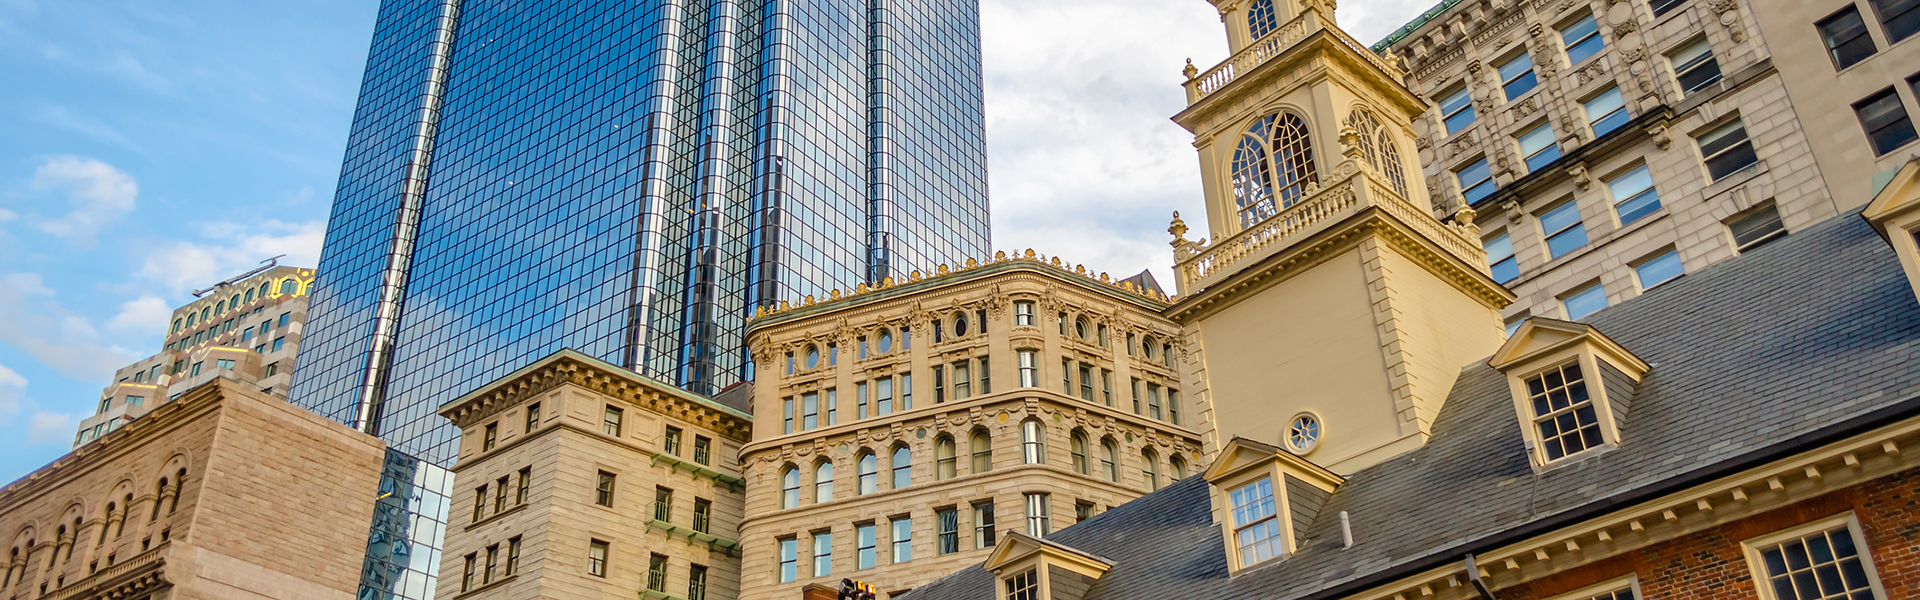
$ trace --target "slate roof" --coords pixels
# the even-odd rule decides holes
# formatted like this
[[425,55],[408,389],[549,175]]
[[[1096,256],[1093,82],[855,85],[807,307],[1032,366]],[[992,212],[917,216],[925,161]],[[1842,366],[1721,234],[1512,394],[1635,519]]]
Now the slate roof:
[[[1196,475],[1049,536],[1050,540],[1111,559],[1118,564],[1089,590],[1086,600],[1153,598],[1286,599],[1336,597],[1435,567],[1460,563],[1466,553],[1497,547],[1902,418],[1920,414],[1920,307],[1892,250],[1856,212],[1830,219],[1583,319],[1652,365],[1621,425],[1622,446],[1537,476],[1529,466],[1504,375],[1481,362],[1466,366],[1438,416],[1428,445],[1354,474],[1323,506],[1300,553],[1229,579],[1220,528],[1211,523],[1206,483]],[[991,598],[992,576],[976,566],[917,589],[907,599]],[[1350,512],[1356,545],[1342,549],[1337,514]]]

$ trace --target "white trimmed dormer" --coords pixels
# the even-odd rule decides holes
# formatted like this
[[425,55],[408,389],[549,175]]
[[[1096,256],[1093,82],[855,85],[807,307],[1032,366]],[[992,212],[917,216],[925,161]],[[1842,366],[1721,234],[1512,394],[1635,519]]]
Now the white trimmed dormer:
[[1091,585],[1115,565],[1104,558],[1019,532],[1008,532],[989,555],[983,566],[996,577],[995,600],[1082,600]]
[[1224,446],[1220,454],[1203,475],[1210,485],[1214,519],[1222,528],[1230,569],[1235,574],[1252,567],[1289,556],[1298,550],[1320,509],[1344,479],[1325,468],[1281,448],[1245,438],[1235,437]]
[[1892,173],[1891,178],[1878,188],[1874,197],[1863,210],[1862,214],[1894,248],[1908,280],[1916,295],[1920,297],[1920,156],[1910,160]]
[[1490,365],[1506,374],[1530,462],[1538,473],[1620,445],[1622,437],[1620,424],[1627,415],[1633,393],[1651,366],[1589,325],[1536,316],[1524,322],[1511,338],[1488,360]]

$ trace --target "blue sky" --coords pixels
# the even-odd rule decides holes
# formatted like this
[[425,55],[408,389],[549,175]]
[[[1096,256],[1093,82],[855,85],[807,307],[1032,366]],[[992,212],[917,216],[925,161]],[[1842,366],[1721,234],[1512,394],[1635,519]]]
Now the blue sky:
[[[192,298],[189,292],[243,271],[261,259],[287,253],[283,263],[311,267],[316,261],[369,42],[377,0],[0,0],[0,229],[0,482],[11,481],[67,452],[78,420],[85,417],[114,369],[156,351],[169,312]],[[1226,57],[1219,15],[1201,0],[981,0],[994,244],[1007,251],[1031,247],[1122,276],[1153,267],[1168,282],[1167,222],[1173,209],[1193,216],[1202,210],[1191,137],[1166,119],[1185,106],[1179,73],[1186,58],[1204,68]],[[1428,0],[1349,0],[1339,8],[1339,20],[1360,40],[1376,40],[1428,5]]]

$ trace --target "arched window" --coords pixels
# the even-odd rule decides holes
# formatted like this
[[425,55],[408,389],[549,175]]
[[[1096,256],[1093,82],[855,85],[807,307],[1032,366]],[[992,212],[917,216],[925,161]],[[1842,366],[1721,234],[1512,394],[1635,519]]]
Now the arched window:
[[858,475],[857,494],[863,495],[877,492],[877,460],[876,455],[869,451],[864,451],[857,460],[857,471]]
[[1232,183],[1242,228],[1250,227],[1299,201],[1308,183],[1317,179],[1308,128],[1304,120],[1292,113],[1275,113],[1257,120],[1243,136],[1234,153]]
[[1072,467],[1075,472],[1082,474],[1089,474],[1088,440],[1084,432],[1076,430],[1071,435],[1071,441]]
[[1143,482],[1149,492],[1159,489],[1159,477],[1157,453],[1150,448],[1141,451]]
[[1186,462],[1180,455],[1174,454],[1169,456],[1169,463],[1172,470],[1172,476],[1174,481],[1186,478]]
[[786,509],[799,507],[800,489],[800,476],[797,467],[789,465],[782,472],[781,477],[782,485],[781,508]]
[[262,282],[258,289],[258,296],[264,299],[269,293],[271,282]]
[[1366,161],[1377,168],[1388,180],[1395,192],[1404,197],[1407,193],[1407,187],[1398,148],[1388,131],[1371,113],[1363,109],[1354,109],[1348,118],[1345,125],[1354,129],[1358,134],[1359,143]]
[[1118,467],[1118,445],[1112,438],[1105,438],[1102,443],[1102,461],[1107,479],[1112,482],[1120,482]]
[[955,477],[957,473],[957,458],[954,440],[950,436],[942,435],[935,441],[936,480],[943,480]]
[[184,480],[186,476],[186,471],[183,467],[177,473],[175,480],[175,486],[169,504],[168,513],[171,514],[177,510],[180,496],[184,487]]
[[816,468],[814,480],[814,503],[830,502],[833,497],[833,486],[834,468],[831,462],[823,461]]
[[971,462],[971,472],[976,474],[990,471],[992,467],[992,455],[991,444],[988,433],[983,429],[973,431],[970,438]]
[[251,289],[247,289],[244,295],[245,300],[243,301],[246,303],[251,303],[255,296],[255,292]]
[[160,513],[162,502],[166,494],[169,481],[165,478],[161,478],[156,487],[156,492],[150,518],[150,522],[156,521]]
[[911,455],[908,446],[902,445],[895,448],[892,454],[890,464],[892,472],[892,489],[903,489],[911,485]]
[[131,517],[130,513],[133,503],[133,497],[130,492],[124,496],[122,504],[127,512],[126,514],[123,514],[116,528],[115,535],[117,537],[123,535],[126,523]]
[[280,292],[283,294],[290,295],[295,294],[298,288],[298,284],[296,280],[290,278],[281,282]]
[[1272,0],[1256,0],[1249,5],[1247,17],[1250,39],[1258,39],[1278,28],[1279,24]]
[[226,300],[220,300],[216,305],[215,313],[218,314],[226,312],[227,304]]
[[1022,459],[1024,464],[1042,464],[1046,463],[1045,452],[1045,432],[1041,423],[1037,420],[1030,419],[1022,422],[1021,426],[1022,438]]

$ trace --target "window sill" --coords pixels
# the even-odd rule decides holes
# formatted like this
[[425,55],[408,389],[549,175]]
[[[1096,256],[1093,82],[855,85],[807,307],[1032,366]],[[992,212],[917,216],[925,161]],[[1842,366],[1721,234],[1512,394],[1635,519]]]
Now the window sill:
[[684,527],[670,522],[657,519],[649,519],[644,526],[650,531],[660,531],[666,533],[669,538],[682,537],[689,545],[702,544],[706,545],[710,551],[719,551],[733,557],[739,557],[741,552],[740,543],[736,540],[732,540],[707,533],[699,532],[690,527]]
[[516,580],[519,574],[515,573],[500,578],[463,592],[458,593],[454,598],[463,598],[475,595],[500,587],[509,582]]
[[[1916,138],[1908,141],[1885,152],[1877,152],[1873,160],[1880,160],[1900,153],[1905,150],[1915,149],[1916,143],[1920,143],[1920,138]],[[1867,143],[1871,146],[1870,138]],[[1919,33],[1913,37],[1920,37]]]
[[514,505],[504,510],[492,514],[479,520],[471,522],[464,527],[465,530],[471,530],[475,528],[483,526],[506,516],[514,514],[526,508],[530,504],[524,502]]
[[707,466],[679,459],[671,455],[656,453],[649,465],[655,466],[665,463],[675,470],[687,471],[697,477],[712,480],[718,485],[724,485],[733,491],[738,492],[744,488],[744,479],[740,477],[726,474],[713,469]]
[[640,596],[643,600],[687,600],[683,597],[674,595],[661,591],[648,589],[641,591]]
[[1743,185],[1753,180],[1769,170],[1765,159],[1761,159],[1752,164],[1730,173],[1723,177],[1712,181],[1701,192],[1702,198],[1709,201],[1735,188]]

